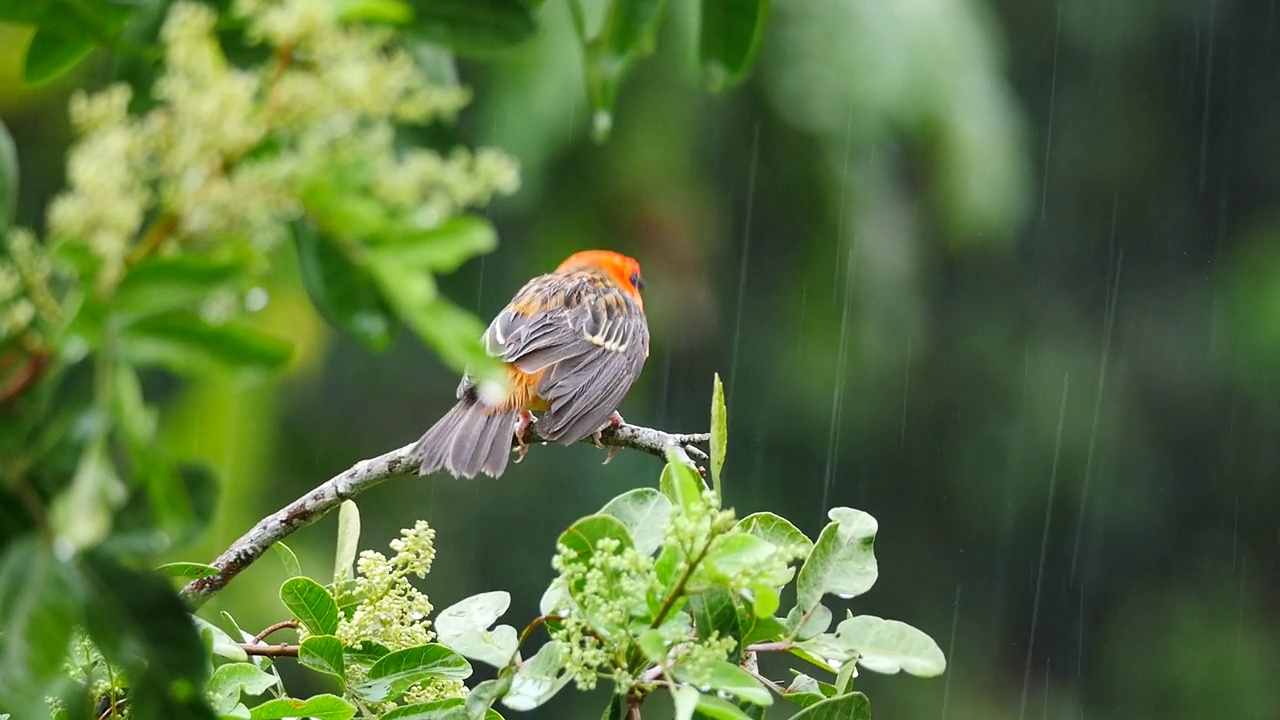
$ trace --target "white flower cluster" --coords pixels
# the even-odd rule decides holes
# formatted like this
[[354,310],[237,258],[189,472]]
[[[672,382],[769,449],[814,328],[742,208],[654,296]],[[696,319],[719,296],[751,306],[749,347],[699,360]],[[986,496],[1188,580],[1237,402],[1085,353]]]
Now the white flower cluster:
[[[29,230],[14,228],[5,237],[0,258],[0,346],[35,331],[38,317],[57,318],[59,305],[52,296],[48,285],[51,273],[50,264]],[[26,338],[33,341],[39,338]]]
[[155,107],[140,117],[128,115],[131,89],[119,83],[91,96],[78,92],[71,102],[72,120],[79,137],[68,158],[68,190],[51,204],[48,220],[52,236],[82,241],[99,261],[98,291],[109,292],[123,275],[134,245],[175,241],[210,247],[227,240],[244,242],[260,254],[277,246],[287,233],[287,222],[306,212],[306,191],[316,182],[342,178],[341,192],[366,196],[388,213],[406,213],[426,229],[467,207],[485,204],[496,193],[512,193],[519,183],[515,162],[493,150],[458,151],[447,156],[423,148],[397,151],[395,126],[451,118],[470,100],[466,89],[433,79],[386,29],[340,23],[334,3],[323,0],[235,0],[232,11],[246,22],[246,39],[272,50],[264,64],[240,68],[229,62],[214,32],[219,17],[209,5],[180,0],[170,8],[161,32],[165,65],[154,86]]
[[428,573],[435,556],[434,531],[421,519],[411,528],[401,530],[401,538],[392,541],[391,547],[396,553],[389,559],[379,552],[368,550],[361,552],[357,561],[354,593],[360,600],[350,616],[340,619],[337,635],[345,645],[357,645],[363,641],[375,642],[392,651],[429,643],[435,638],[427,619],[433,608],[426,595],[415,588],[408,579],[412,576],[422,578]]

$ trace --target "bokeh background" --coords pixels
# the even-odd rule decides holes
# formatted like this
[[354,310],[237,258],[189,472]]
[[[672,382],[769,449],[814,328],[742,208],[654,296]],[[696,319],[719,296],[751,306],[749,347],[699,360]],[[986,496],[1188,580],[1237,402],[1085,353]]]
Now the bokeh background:
[[[624,86],[610,141],[593,144],[579,58],[565,2],[548,1],[540,38],[498,61],[460,65],[477,98],[461,120],[465,138],[511,151],[523,164],[523,190],[491,207],[501,247],[446,280],[449,296],[489,318],[529,276],[550,269],[568,252],[600,245],[635,255],[644,267],[653,347],[647,370],[621,410],[630,421],[684,432],[706,428],[712,373],[725,377],[731,416],[726,496],[739,513],[773,509],[814,535],[831,505],[853,505],[879,518],[880,583],[848,607],[914,623],[938,639],[951,664],[944,678],[861,677],[879,718],[1280,718],[1280,27],[1275,2],[1232,0],[892,0],[777,1],[754,76],[724,95],[704,91],[695,67],[691,3],[674,2],[657,50]],[[169,442],[213,463],[227,483],[211,532],[183,558],[208,560],[260,517],[355,461],[411,441],[451,404],[456,378],[406,333],[388,354],[364,352],[323,325],[285,269],[265,313],[299,345],[294,367],[282,378],[163,387]],[[658,462],[632,452],[601,468],[602,452],[584,446],[537,449],[499,480],[403,479],[361,497],[365,547],[379,547],[419,517],[436,527],[439,559],[425,586],[438,608],[478,591],[508,589],[516,599],[507,621],[520,625],[535,614],[558,532],[626,488],[657,483]],[[24,173],[19,222],[40,227],[45,203],[61,185],[69,90],[107,77],[101,57],[49,88],[19,89],[14,35],[0,35],[0,115],[16,137]],[[281,566],[265,557],[218,599],[247,627],[278,621]],[[307,568],[323,575],[331,561],[335,522],[329,519],[289,540]],[[537,718],[597,717],[605,697],[565,693]]]

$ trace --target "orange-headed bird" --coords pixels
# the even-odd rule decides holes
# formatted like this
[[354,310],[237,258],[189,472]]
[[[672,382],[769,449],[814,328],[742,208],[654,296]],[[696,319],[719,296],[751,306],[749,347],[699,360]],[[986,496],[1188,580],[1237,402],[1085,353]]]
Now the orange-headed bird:
[[[481,472],[497,478],[505,470],[515,437],[521,458],[526,448],[523,437],[530,424],[537,421],[540,438],[570,444],[602,430],[608,422],[622,422],[616,410],[641,371],[648,354],[649,336],[641,294],[643,284],[637,260],[611,251],[578,251],[551,273],[530,280],[492,322],[481,339],[487,353],[506,362],[509,381],[505,397],[495,400],[482,397],[475,380],[465,374],[457,390],[458,403],[428,430],[414,447],[422,476],[443,469],[456,476],[470,478]],[[544,414],[535,420],[533,410]]]

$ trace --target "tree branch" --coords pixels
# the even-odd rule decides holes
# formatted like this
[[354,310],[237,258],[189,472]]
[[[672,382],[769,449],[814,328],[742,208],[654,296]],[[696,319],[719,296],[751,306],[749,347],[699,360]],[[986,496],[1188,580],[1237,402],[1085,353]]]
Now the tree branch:
[[269,645],[248,643],[244,643],[239,645],[248,655],[252,656],[273,657],[298,657],[300,650],[300,645]]
[[[363,460],[318,486],[293,502],[259,521],[255,526],[237,540],[211,564],[219,570],[218,574],[192,581],[181,590],[181,595],[191,607],[197,608],[214,595],[276,543],[296,531],[315,522],[347,500],[390,479],[416,472],[420,462],[410,454],[412,443],[374,458]],[[674,434],[646,427],[623,424],[604,428],[600,434],[600,444],[607,446],[639,450],[665,460],[667,448],[675,448],[680,459],[697,468],[690,455],[705,460],[707,455],[695,446],[709,441],[709,434]],[[524,438],[530,444],[544,442],[533,425]],[[589,437],[583,440],[589,443],[594,441]]]

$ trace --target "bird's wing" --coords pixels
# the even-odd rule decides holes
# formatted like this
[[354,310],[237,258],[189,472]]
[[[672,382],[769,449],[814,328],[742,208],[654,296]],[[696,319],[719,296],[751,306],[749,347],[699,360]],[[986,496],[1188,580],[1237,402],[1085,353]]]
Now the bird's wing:
[[636,303],[609,280],[592,272],[538,277],[526,285],[490,325],[483,339],[486,350],[528,374],[543,371],[536,393],[551,406],[538,425],[539,433],[547,439],[574,442],[599,429],[619,404],[640,373],[648,353],[649,336],[643,313]]

